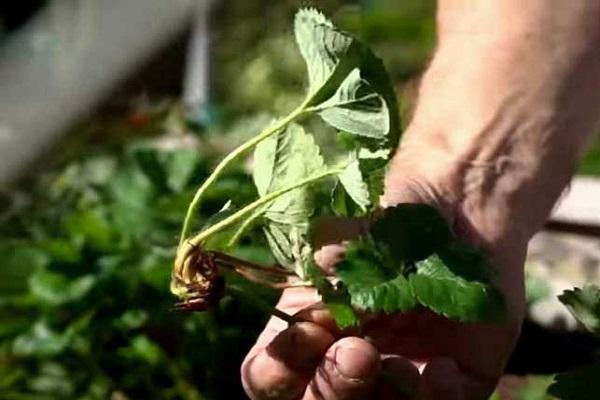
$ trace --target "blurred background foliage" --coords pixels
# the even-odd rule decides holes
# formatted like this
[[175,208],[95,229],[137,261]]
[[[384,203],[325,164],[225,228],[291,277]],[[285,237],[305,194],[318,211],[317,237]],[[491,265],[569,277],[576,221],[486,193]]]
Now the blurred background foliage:
[[[214,78],[214,124],[203,127],[189,125],[176,99],[160,99],[134,104],[125,112],[94,114],[70,131],[43,162],[36,164],[28,177],[0,195],[0,400],[79,399],[244,399],[238,375],[240,363],[268,316],[233,298],[226,298],[214,312],[187,314],[171,311],[174,300],[167,288],[180,223],[193,192],[215,163],[231,148],[259,130],[270,117],[288,111],[301,100],[304,86],[304,66],[296,49],[290,27],[298,1],[242,0],[228,2],[217,11],[213,28]],[[404,98],[405,114],[410,107],[414,83],[425,66],[434,45],[434,1],[367,0],[350,4],[342,1],[325,0],[317,4],[341,26],[369,42],[386,63]],[[257,196],[244,163],[232,169],[210,192],[197,217],[198,225],[231,198],[242,205]],[[273,262],[259,234],[244,240],[238,250],[239,256],[266,264]],[[583,172],[600,174],[600,150],[594,150],[582,165]],[[543,399],[538,383],[516,398],[526,400]],[[273,302],[277,293],[254,286],[255,291]]]

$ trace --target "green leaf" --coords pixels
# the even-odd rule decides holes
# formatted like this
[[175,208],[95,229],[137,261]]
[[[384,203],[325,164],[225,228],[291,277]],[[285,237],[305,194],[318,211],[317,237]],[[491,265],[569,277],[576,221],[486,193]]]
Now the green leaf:
[[[37,398],[41,399],[49,399],[45,396],[51,396],[54,398],[73,398],[76,389],[74,380],[69,370],[59,363],[45,361],[41,364],[38,373],[32,377],[28,385],[31,391],[35,393]],[[7,400],[12,399],[7,396]]]
[[[260,197],[312,176],[325,168],[324,162],[319,149],[312,136],[306,133],[302,127],[296,124],[290,124],[284,131],[263,141],[256,147],[254,155],[254,181]],[[306,266],[312,256],[312,249],[308,241],[308,222],[314,211],[314,201],[312,189],[308,187],[301,187],[290,192],[273,201],[264,209],[265,227],[265,233],[276,259],[285,267],[292,269],[301,277],[306,276]]]
[[344,329],[352,327],[360,326],[360,320],[352,307],[342,302],[327,302],[326,304],[329,311],[331,315],[334,319],[337,325],[340,329]]
[[378,247],[372,239],[363,238],[348,245],[345,258],[337,267],[337,274],[348,290],[351,304],[355,309],[389,313],[410,310],[416,306],[415,298],[408,280],[401,274],[402,266],[395,264],[383,247]]
[[146,236],[150,234],[157,228],[156,219],[153,206],[156,189],[147,175],[143,173],[137,164],[132,162],[128,162],[123,164],[115,178],[110,182],[109,189],[112,202],[108,204],[112,218],[111,219],[120,236],[128,238],[138,238]]
[[548,389],[547,393],[561,400],[585,400],[600,399],[600,393],[600,364],[596,364],[580,368],[567,372],[556,375],[555,380]]
[[82,210],[69,215],[65,218],[63,223],[66,230],[72,238],[82,238],[87,245],[97,250],[105,251],[115,247],[116,233],[107,218],[105,214],[101,208]]
[[354,286],[348,289],[351,296],[351,304],[358,309],[374,311],[377,312],[382,311],[386,313],[403,312],[413,309],[417,304],[408,281],[404,276],[400,274],[392,279],[373,286]]
[[184,149],[162,150],[155,147],[145,146],[140,146],[134,150],[134,155],[144,173],[148,176],[159,189],[167,189],[174,192],[182,190],[189,182],[200,161],[198,153],[195,149]]
[[359,216],[364,215],[364,211],[357,205],[347,192],[342,184],[338,181],[335,185],[332,191],[331,196],[331,207],[335,214],[342,216]]
[[271,251],[276,260],[283,266],[291,266],[294,262],[291,250],[291,242],[287,231],[277,223],[271,223],[266,225],[265,225],[263,230],[267,239]]
[[[349,197],[358,208],[360,213],[363,214],[367,212],[372,205],[369,190],[361,172],[358,159],[354,158],[338,177],[340,183]],[[337,185],[335,190],[339,190]],[[355,212],[351,214],[357,214]],[[349,215],[344,213],[343,215]]]
[[596,335],[600,335],[600,289],[597,285],[589,284],[582,289],[578,288],[564,291],[562,295],[559,296],[559,300],[566,306],[571,313],[585,328]]
[[350,296],[345,287],[341,288],[337,284],[335,288],[328,278],[320,268],[312,261],[307,268],[307,280],[311,282],[313,286],[317,288],[323,302],[327,307],[337,326],[341,329],[360,326],[360,319],[351,305]]
[[64,352],[69,345],[72,339],[70,335],[52,330],[45,321],[38,321],[33,325],[29,331],[17,337],[13,343],[13,352],[18,356],[43,356],[41,357],[55,356]]
[[95,185],[102,186],[106,185],[114,175],[117,168],[117,161],[114,156],[98,155],[84,161],[81,166],[81,175],[85,181]]
[[14,354],[19,357],[52,357],[62,354],[72,346],[76,337],[84,330],[88,327],[92,318],[92,314],[86,314],[74,321],[65,329],[59,332],[51,327],[46,320],[39,320],[33,324],[30,330],[15,338],[12,345],[12,349]]
[[[325,169],[325,165],[318,146],[311,135],[305,132],[299,124],[290,124],[287,129],[263,141],[256,147],[254,155],[254,169],[253,178],[260,197],[283,188],[303,179],[307,178]],[[292,191],[272,202],[265,213],[266,219],[287,225],[305,224],[314,211],[313,198],[309,187],[304,187]]]
[[538,276],[531,273],[526,272],[525,279],[525,287],[526,291],[525,296],[528,307],[536,303],[544,300],[553,297],[553,293],[548,281],[542,275]]
[[392,122],[390,117],[393,111],[388,108],[390,106],[369,82],[363,78],[363,75],[359,69],[354,69],[347,77],[332,97],[315,107],[319,112],[320,116],[329,124],[338,129],[357,136],[359,140],[369,143],[377,144],[381,143],[379,147],[394,148],[396,143],[389,144],[388,139],[392,132],[397,126],[391,127],[397,122]]
[[164,358],[164,354],[162,349],[160,346],[145,335],[136,335],[131,341],[128,346],[117,349],[117,355],[131,361],[139,361],[156,367]]
[[398,106],[393,88],[383,64],[371,51],[367,46],[347,33],[339,30],[316,9],[302,9],[295,16],[295,36],[301,53],[307,65],[309,78],[308,103],[329,124],[338,129],[355,135],[372,149],[384,148],[391,150],[397,145],[399,134]]
[[297,275],[303,279],[307,279],[307,268],[312,261],[313,253],[312,247],[309,243],[307,229],[303,226],[288,226],[273,222],[269,222],[263,229],[268,242],[274,257],[281,265],[294,271]]
[[50,257],[45,253],[35,246],[25,244],[3,243],[0,246],[0,293],[2,293],[2,297],[24,293],[27,289],[27,284],[29,277],[33,272],[46,266],[50,261]]
[[137,309],[125,311],[120,317],[113,319],[113,325],[118,329],[125,331],[139,329],[148,321],[149,317],[148,312],[145,310]]
[[334,188],[332,195],[332,208],[339,215],[356,217],[364,215],[378,207],[379,202],[379,198],[383,192],[384,187],[383,183],[387,161],[385,158],[381,158],[381,154],[369,152],[366,148],[360,150],[351,152],[351,162],[338,177],[339,181]]
[[178,150],[168,154],[167,169],[167,185],[172,191],[177,192],[184,189],[191,179],[200,161],[197,150],[191,149],[189,150]]
[[69,280],[64,276],[54,272],[43,270],[38,270],[29,278],[29,287],[31,294],[37,298],[40,303],[45,306],[57,306],[72,302],[78,302],[92,289],[96,281],[95,277],[91,275],[87,275]]
[[307,65],[309,81],[309,96],[312,100],[311,105],[317,104],[331,97],[350,72],[360,64],[362,46],[346,33],[336,29],[330,21],[321,13],[314,9],[300,9],[295,16],[294,31],[299,50]]
[[491,278],[496,272],[492,265],[490,265],[486,258],[484,253],[475,247],[458,239],[453,239],[444,246],[437,250],[437,254],[447,268],[455,274],[460,276],[467,280],[475,280],[483,282],[489,282]]
[[374,222],[371,229],[371,233],[377,242],[386,243],[393,254],[394,259],[412,262],[424,259],[446,245],[453,238],[445,220],[435,208],[424,204],[410,204],[404,203],[384,210],[383,215]]
[[409,276],[410,285],[419,303],[437,313],[464,322],[489,321],[497,321],[502,319],[504,315],[504,305],[502,297],[498,291],[488,283],[475,280],[469,280],[462,276],[458,275],[449,268],[438,255],[433,255],[428,258],[416,263],[417,271]]
[[442,315],[466,322],[500,320],[504,316],[503,300],[500,294],[489,282],[490,268],[481,252],[453,237],[441,215],[433,207],[417,204],[401,204],[384,211],[383,215],[372,224],[369,236],[348,243],[344,260],[337,267],[337,275],[345,286],[350,297],[350,303],[355,309],[389,313],[410,310],[420,304]]
[[67,263],[74,263],[80,260],[81,256],[81,242],[76,240],[71,240],[56,238],[42,240],[36,243],[39,249],[43,251],[55,261]]
[[387,165],[388,161],[385,157],[385,152],[379,151],[372,152],[365,148],[363,148],[358,150],[358,154],[359,166],[363,176],[365,177],[365,182],[369,191],[369,195],[372,207],[372,209],[376,208],[379,204],[379,200],[384,191],[384,180],[387,169]]

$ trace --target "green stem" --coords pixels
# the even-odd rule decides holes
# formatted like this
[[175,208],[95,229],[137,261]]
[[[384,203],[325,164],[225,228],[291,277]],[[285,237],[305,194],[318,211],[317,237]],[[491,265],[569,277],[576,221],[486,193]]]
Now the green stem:
[[226,218],[211,226],[186,242],[192,246],[198,246],[204,240],[210,236],[224,229],[237,222],[253,211],[287,193],[293,190],[315,182],[329,176],[341,173],[344,169],[334,168],[307,178],[297,183],[270,193],[260,198]]
[[246,291],[231,285],[226,287],[226,292],[231,295],[235,297],[241,298],[247,302],[251,304],[263,312],[267,314],[272,315],[286,322],[290,325],[300,321],[297,318],[280,310],[275,307],[270,305],[263,300],[251,294],[250,295],[251,291]]
[[217,166],[209,177],[202,184],[195,194],[187,210],[182,229],[179,244],[181,246],[185,240],[191,227],[192,220],[199,206],[202,197],[206,191],[229,165],[233,161],[251,149],[259,143],[281,130],[307,112],[306,109],[307,101],[306,101],[284,118],[269,126],[256,136],[241,145],[225,156],[221,162]]
[[248,228],[260,217],[264,210],[259,208],[248,218],[243,222],[239,228],[231,238],[227,244],[226,248],[230,248],[234,246]]

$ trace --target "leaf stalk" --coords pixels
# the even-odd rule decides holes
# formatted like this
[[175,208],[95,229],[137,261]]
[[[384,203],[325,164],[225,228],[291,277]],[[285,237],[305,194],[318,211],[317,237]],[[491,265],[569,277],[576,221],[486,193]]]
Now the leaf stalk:
[[286,194],[291,191],[313,183],[329,176],[336,175],[342,172],[344,169],[334,168],[309,177],[291,185],[270,193],[258,199],[226,218],[211,226],[194,237],[187,241],[190,245],[195,246],[200,245],[202,241],[206,239],[210,236],[236,223],[257,209],[265,205],[281,196]]
[[241,289],[234,286],[227,286],[227,292],[232,296],[240,298],[248,302],[264,313],[272,315],[286,322],[290,325],[300,322],[299,319],[275,307],[270,305],[261,299],[256,296],[252,295],[250,291],[246,291]]
[[266,128],[260,133],[238,147],[224,157],[211,174],[203,183],[196,192],[188,207],[183,224],[179,242],[180,248],[185,241],[191,227],[193,218],[200,204],[200,201],[206,191],[218,178],[231,163],[264,140],[275,134],[283,129],[292,122],[298,119],[302,116],[307,113],[307,109],[308,99],[297,108],[285,117],[279,120]]

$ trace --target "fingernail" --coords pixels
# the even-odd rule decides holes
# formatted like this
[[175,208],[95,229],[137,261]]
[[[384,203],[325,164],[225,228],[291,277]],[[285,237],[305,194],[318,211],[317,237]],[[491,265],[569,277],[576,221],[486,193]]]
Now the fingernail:
[[335,367],[340,374],[349,379],[358,380],[362,380],[367,379],[373,375],[378,366],[378,360],[373,354],[362,349],[351,347],[341,347],[336,350],[334,358],[335,360]]

